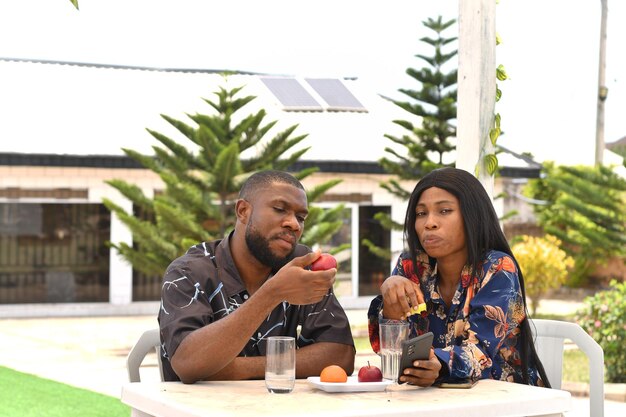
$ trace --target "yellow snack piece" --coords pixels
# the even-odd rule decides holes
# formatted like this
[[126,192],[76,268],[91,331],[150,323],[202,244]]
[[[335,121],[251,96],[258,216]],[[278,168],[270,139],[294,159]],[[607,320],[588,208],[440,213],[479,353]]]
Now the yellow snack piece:
[[424,311],[426,311],[426,303],[422,303],[418,305],[411,307],[410,312],[411,315],[418,314],[419,314]]

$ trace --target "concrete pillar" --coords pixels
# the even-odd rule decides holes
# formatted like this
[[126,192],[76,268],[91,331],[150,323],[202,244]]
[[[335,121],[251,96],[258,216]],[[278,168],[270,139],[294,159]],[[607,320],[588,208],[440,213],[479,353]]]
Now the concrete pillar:
[[[132,265],[119,256],[115,249],[111,249],[109,257],[109,303],[117,305],[131,304],[132,300],[132,282],[133,272]],[[132,202],[123,197],[118,191],[103,183],[89,189],[89,200],[100,203],[105,196],[128,212],[132,213],[133,207]],[[111,213],[110,236],[110,241],[114,243],[119,243],[123,242],[131,246],[133,245],[132,233],[121,221],[115,213]]]
[[483,155],[493,153],[493,147],[489,139],[489,132],[494,123],[496,76],[495,48],[496,44],[495,21],[495,9],[496,5],[494,0],[459,0],[458,102],[457,113],[457,167],[474,174],[478,171],[477,177],[483,184],[489,195],[493,197],[493,176],[488,173],[483,163]]
[[[131,265],[119,255],[115,249],[111,249],[110,254],[109,294],[109,302],[112,304],[128,304],[132,302],[132,284],[133,270]],[[114,243],[119,243],[123,242],[132,247],[133,241],[131,231],[123,224],[115,213],[111,213],[111,234],[110,241]],[[132,212],[132,202],[121,197],[114,202],[121,206],[128,212]]]

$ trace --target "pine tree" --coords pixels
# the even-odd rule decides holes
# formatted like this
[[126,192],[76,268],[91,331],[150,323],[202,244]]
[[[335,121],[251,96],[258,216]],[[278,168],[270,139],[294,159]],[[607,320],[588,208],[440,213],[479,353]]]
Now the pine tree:
[[[401,200],[408,200],[411,193],[401,186],[401,180],[410,180],[414,182],[421,176],[437,168],[445,166],[444,156],[456,148],[448,139],[456,136],[456,129],[451,122],[456,118],[457,82],[457,68],[445,73],[443,68],[457,54],[457,50],[444,51],[448,45],[455,41],[457,37],[444,37],[443,32],[455,23],[454,19],[444,22],[440,15],[436,20],[431,18],[422,22],[425,27],[434,32],[434,37],[422,37],[421,41],[431,46],[433,50],[432,55],[415,55],[428,65],[420,69],[407,68],[406,73],[419,83],[419,89],[399,89],[399,91],[411,99],[411,101],[392,101],[422,122],[418,127],[410,120],[395,120],[392,122],[407,131],[400,137],[386,133],[385,137],[404,148],[405,153],[400,153],[388,147],[384,150],[393,158],[383,157],[380,162],[384,169],[396,177],[380,185]],[[402,224],[395,222],[385,213],[376,213],[375,218],[387,229],[402,230]],[[389,259],[392,255],[389,250],[378,247],[365,238],[363,242],[373,254]]]
[[[147,275],[161,276],[170,262],[198,242],[221,238],[234,226],[234,201],[243,182],[253,172],[266,169],[286,170],[310,148],[293,152],[286,158],[285,154],[308,135],[293,135],[298,125],[294,125],[268,139],[268,132],[275,126],[276,121],[266,122],[266,112],[262,109],[239,119],[239,112],[256,97],[239,95],[243,87],[231,88],[220,87],[216,93],[217,100],[203,100],[214,109],[213,114],[186,114],[196,127],[166,115],[160,115],[190,142],[189,148],[154,130],[147,130],[163,146],[153,146],[154,155],[145,155],[130,149],[122,149],[126,154],[159,175],[165,186],[163,191],[150,198],[138,187],[121,179],[107,181],[134,204],[137,213],[129,213],[108,199],[102,200],[107,208],[117,214],[122,222],[132,231],[134,246],[123,243],[110,243],[136,270]],[[308,245],[321,244],[330,239],[342,226],[341,215],[344,206],[326,210],[310,205],[304,233],[301,242]],[[341,181],[334,179],[307,191],[308,203],[314,202],[329,189]],[[293,174],[301,180],[318,170],[314,167]],[[240,156],[245,152],[246,158]]]
[[563,166],[557,167],[550,163],[544,164],[545,178],[531,180],[524,190],[524,194],[536,200],[546,201],[545,205],[534,205],[533,209],[537,216],[538,222],[545,232],[556,237],[562,241],[562,249],[574,259],[575,264],[569,280],[570,285],[581,285],[587,283],[590,273],[595,266],[605,263],[612,257],[626,257],[626,211],[624,202],[626,193],[626,181],[610,169],[606,167]]

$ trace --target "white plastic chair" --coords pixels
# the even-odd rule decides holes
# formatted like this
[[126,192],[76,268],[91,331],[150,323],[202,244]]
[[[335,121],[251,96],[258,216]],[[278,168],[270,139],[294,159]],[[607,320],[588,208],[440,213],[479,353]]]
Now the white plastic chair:
[[126,362],[129,380],[131,382],[141,382],[139,369],[146,355],[153,349],[156,351],[159,370],[161,381],[164,381],[160,349],[161,346],[159,329],[152,329],[144,332],[128,354]]
[[552,388],[560,389],[562,380],[562,368],[564,344],[565,338],[573,341],[588,357],[590,370],[589,381],[590,415],[596,417],[602,417],[604,413],[604,363],[603,350],[597,342],[576,323],[553,320],[536,319],[531,321],[530,326],[536,337],[535,344],[538,355],[543,365]]

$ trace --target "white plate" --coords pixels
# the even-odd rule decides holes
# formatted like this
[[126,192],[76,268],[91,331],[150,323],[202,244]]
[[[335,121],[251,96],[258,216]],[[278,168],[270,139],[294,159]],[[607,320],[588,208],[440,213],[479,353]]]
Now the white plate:
[[346,383],[339,383],[321,382],[319,377],[308,377],[307,380],[310,384],[319,389],[329,392],[355,392],[378,391],[384,391],[386,387],[392,383],[392,381],[384,380],[380,382],[358,382],[358,376],[349,376]]

